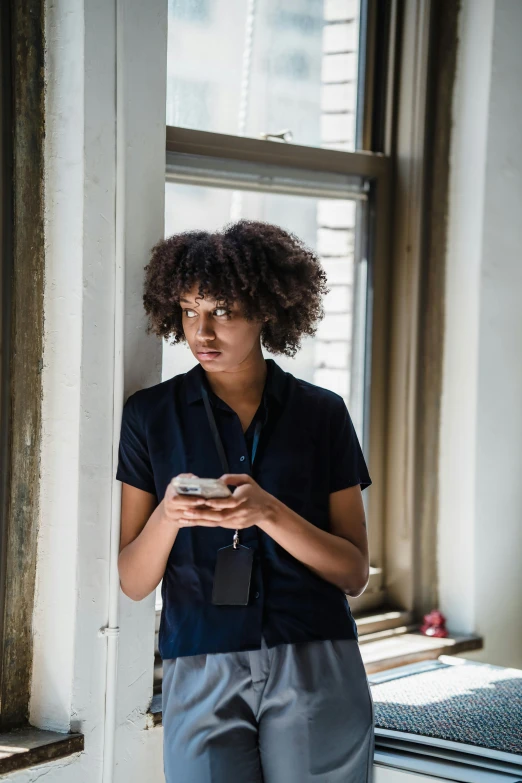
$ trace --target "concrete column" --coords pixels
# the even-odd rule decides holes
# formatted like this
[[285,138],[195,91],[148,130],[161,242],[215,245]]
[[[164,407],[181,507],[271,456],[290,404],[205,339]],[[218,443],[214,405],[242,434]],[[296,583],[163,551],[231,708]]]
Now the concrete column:
[[507,0],[465,0],[462,4],[452,147],[447,282],[445,357],[440,470],[439,567],[441,605],[450,626],[483,635],[485,649],[464,656],[501,665],[522,666],[522,480],[522,271],[522,147],[519,136],[522,125],[522,52],[519,33],[522,28],[522,4]]
[[[164,235],[165,107],[167,8],[166,0],[124,0],[118,33],[116,0],[52,0],[46,10],[46,173],[45,177],[46,259],[44,380],[41,509],[34,632],[35,638],[30,722],[39,727],[85,733],[85,754],[50,765],[46,780],[101,780],[105,707],[106,639],[97,632],[107,624],[109,549],[112,495],[117,490],[113,449],[114,407],[113,392],[118,368],[115,351],[117,203],[123,204],[125,284],[124,398],[135,389],[161,381],[161,340],[146,335],[142,298],[143,271],[151,246]],[[115,781],[163,780],[160,729],[150,729],[146,715],[153,689],[154,595],[137,604],[120,595],[119,691]],[[125,107],[123,165],[117,180],[117,67],[120,71]]]

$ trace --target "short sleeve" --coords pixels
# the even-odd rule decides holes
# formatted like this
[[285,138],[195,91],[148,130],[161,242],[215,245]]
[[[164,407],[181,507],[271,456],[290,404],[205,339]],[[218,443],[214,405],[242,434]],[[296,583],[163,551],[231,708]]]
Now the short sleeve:
[[362,491],[372,483],[359,441],[351,418],[343,398],[339,396],[333,408],[330,423],[330,474],[329,489],[331,493],[360,483]]
[[140,412],[136,403],[136,397],[134,393],[127,400],[123,408],[118,455],[118,465],[116,475],[116,479],[155,495],[156,491],[152,467],[148,450],[145,430]]

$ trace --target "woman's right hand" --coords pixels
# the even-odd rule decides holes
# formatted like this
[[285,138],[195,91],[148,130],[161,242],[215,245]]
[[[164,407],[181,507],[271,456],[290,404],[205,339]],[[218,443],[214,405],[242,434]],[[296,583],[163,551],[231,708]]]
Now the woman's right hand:
[[[184,512],[188,509],[202,506],[208,508],[204,498],[177,493],[171,481],[167,487],[163,501],[163,516],[167,521],[175,524],[179,527],[186,527],[196,523],[184,518]],[[183,478],[198,478],[194,473],[182,473],[178,475]],[[209,523],[212,527],[215,523]]]
[[[128,597],[136,601],[142,600],[156,588],[164,575],[168,558],[180,528],[187,525],[181,521],[188,508],[200,507],[205,504],[205,500],[199,497],[179,495],[170,483],[163,498],[159,504],[155,495],[123,483],[122,498],[122,530],[118,563],[121,588]],[[180,474],[187,478],[194,474]]]

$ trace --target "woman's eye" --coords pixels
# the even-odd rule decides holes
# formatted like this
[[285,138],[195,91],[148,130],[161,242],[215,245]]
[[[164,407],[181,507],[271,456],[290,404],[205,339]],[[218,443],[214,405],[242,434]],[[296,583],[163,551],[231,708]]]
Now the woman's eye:
[[[182,311],[188,318],[192,318],[197,316],[197,312],[194,310],[186,308],[183,308]],[[227,315],[228,311],[226,307],[219,307],[221,308],[216,308],[213,312],[218,316]]]

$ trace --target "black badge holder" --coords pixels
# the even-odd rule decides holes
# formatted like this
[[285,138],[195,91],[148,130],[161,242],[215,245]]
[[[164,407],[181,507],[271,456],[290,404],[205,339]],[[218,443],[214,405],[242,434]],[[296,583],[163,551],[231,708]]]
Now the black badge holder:
[[[239,544],[239,530],[235,530],[232,545],[220,548],[217,553],[212,596],[212,605],[248,605],[254,552],[252,548]],[[224,448],[217,427],[205,386],[202,384],[201,388],[207,416],[224,473],[229,473],[229,467]],[[251,464],[253,464],[259,440],[262,425],[262,421],[258,420],[256,424],[253,442]]]

